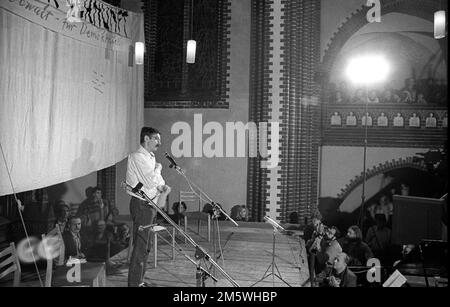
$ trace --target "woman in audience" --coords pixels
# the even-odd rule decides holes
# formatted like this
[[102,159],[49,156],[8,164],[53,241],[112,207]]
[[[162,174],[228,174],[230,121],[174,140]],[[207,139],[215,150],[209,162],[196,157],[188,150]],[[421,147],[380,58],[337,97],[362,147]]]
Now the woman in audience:
[[248,218],[247,209],[245,205],[236,205],[232,207],[230,214],[230,216],[233,220],[238,221],[248,221]]
[[375,217],[376,225],[370,227],[366,235],[365,241],[369,246],[373,252],[374,256],[379,259],[382,263],[386,260],[391,242],[391,230],[387,226],[386,218],[384,214],[377,214]]
[[186,211],[187,207],[186,203],[184,202],[175,202],[172,207],[172,209],[174,213],[171,217],[173,221],[174,221],[178,224],[180,224],[181,220],[183,220],[184,216],[184,212]]
[[339,241],[342,247],[343,252],[347,253],[350,258],[349,266],[365,266],[367,262],[370,258],[373,258],[373,254],[369,246],[364,242],[363,243],[362,232],[358,226],[352,226],[348,229],[346,237],[345,237]]

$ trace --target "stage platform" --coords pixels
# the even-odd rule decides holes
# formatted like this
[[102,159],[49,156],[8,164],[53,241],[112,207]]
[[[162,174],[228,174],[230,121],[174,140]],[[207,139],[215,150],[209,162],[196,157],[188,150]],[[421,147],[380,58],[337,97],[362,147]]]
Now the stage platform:
[[[273,228],[270,224],[264,223],[239,222],[240,227],[235,227],[229,221],[219,221],[220,241],[224,257],[216,261],[240,286],[247,287],[252,285],[262,278],[272,262]],[[153,249],[149,256],[145,281],[155,287],[196,287],[196,267],[179,252],[175,251],[175,260],[172,259],[172,247],[160,238],[158,242],[158,262],[155,268]],[[288,235],[276,233],[275,262],[280,272],[281,277],[290,285],[294,287],[300,287],[309,286],[309,276],[306,253],[303,240],[298,234]],[[125,250],[110,259],[117,268],[116,272],[107,275],[106,286],[117,287],[126,287],[128,274],[127,254],[129,250]],[[188,234],[213,257],[213,233],[211,233],[211,242],[208,242],[206,223],[202,222],[199,234],[197,222],[191,221],[189,225]],[[219,280],[216,284],[209,278],[205,282],[205,287],[232,287],[231,283],[217,270],[212,269],[211,273]],[[195,248],[189,243],[185,243],[184,237],[179,232],[176,236],[177,248],[182,248],[187,255],[194,260]],[[276,277],[270,276],[255,286],[262,287],[288,287],[285,283]],[[169,233],[162,231],[162,237],[170,241]],[[205,269],[210,267],[209,261],[202,261],[202,265]],[[220,255],[219,246],[216,238],[216,257]]]

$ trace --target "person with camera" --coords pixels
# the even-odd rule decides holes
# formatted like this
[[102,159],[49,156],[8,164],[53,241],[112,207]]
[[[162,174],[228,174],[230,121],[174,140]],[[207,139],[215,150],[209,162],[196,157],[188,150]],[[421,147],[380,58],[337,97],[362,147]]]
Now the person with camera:
[[[337,238],[339,235],[339,231],[336,226],[328,227],[322,226],[323,228],[322,232],[318,234],[314,241],[309,248],[310,258],[313,265],[310,269],[314,275],[324,271],[328,267],[332,267],[334,260],[338,254],[342,252],[342,249],[340,245],[337,240]],[[311,277],[312,284],[314,287],[315,282],[313,277]]]
[[338,287],[342,288],[347,287],[357,287],[357,278],[355,274],[348,268],[348,264],[351,258],[345,253],[341,252],[334,259],[332,267],[329,271],[329,275],[326,277],[320,287]]

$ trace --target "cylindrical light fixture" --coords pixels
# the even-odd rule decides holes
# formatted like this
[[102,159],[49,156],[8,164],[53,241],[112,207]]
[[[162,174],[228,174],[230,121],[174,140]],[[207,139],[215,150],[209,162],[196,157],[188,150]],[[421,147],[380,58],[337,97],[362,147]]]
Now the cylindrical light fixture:
[[187,45],[186,62],[190,64],[194,64],[195,63],[196,49],[196,41],[194,40],[188,40]]
[[446,37],[446,14],[445,10],[443,10],[435,12],[434,17],[434,35],[435,39],[441,39]]
[[144,51],[145,47],[143,42],[136,42],[135,45],[135,61],[136,65],[142,65],[144,62]]

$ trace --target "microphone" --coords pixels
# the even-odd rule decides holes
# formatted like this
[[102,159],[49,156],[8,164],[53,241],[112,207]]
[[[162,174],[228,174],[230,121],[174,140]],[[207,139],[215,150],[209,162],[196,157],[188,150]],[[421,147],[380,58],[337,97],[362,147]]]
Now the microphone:
[[169,161],[170,163],[169,167],[172,168],[179,169],[178,165],[177,164],[171,156],[170,156],[166,151],[165,156]]

